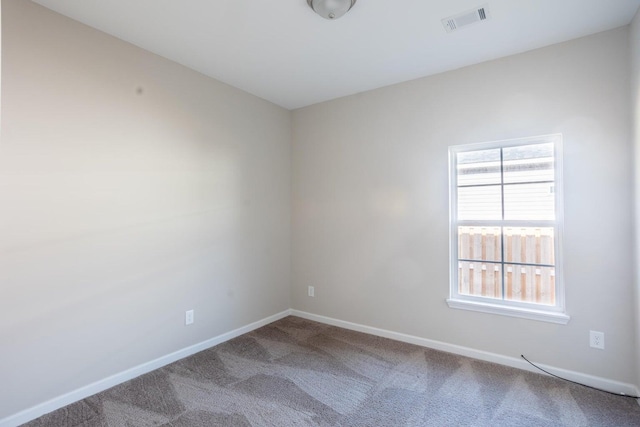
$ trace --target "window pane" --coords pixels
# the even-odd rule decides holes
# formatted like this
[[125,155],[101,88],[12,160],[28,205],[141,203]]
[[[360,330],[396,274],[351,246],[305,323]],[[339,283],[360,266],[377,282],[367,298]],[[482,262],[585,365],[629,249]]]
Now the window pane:
[[504,227],[504,250],[505,262],[528,263],[555,265],[554,240],[554,228],[550,227]]
[[504,183],[510,183],[544,181],[554,181],[554,147],[552,143],[510,147],[503,148]]
[[554,184],[548,183],[542,183],[540,184],[512,184],[504,186],[504,210],[505,220],[555,220],[555,203]]
[[457,162],[457,178],[458,186],[470,185],[498,184],[501,182],[500,159],[500,149],[487,150],[473,151],[458,153],[456,158]]
[[502,242],[501,235],[501,227],[478,227],[460,226],[458,229],[458,258],[470,260],[497,261],[501,261],[501,246]]
[[505,300],[534,303],[549,305],[555,305],[555,268],[549,267],[526,266],[505,264]]
[[459,293],[463,295],[481,296],[484,297],[502,299],[502,280],[501,265],[492,263],[466,262],[458,262],[458,271]]
[[469,187],[458,188],[458,219],[463,220],[500,220],[502,216],[501,197],[501,186],[497,185],[495,186]]

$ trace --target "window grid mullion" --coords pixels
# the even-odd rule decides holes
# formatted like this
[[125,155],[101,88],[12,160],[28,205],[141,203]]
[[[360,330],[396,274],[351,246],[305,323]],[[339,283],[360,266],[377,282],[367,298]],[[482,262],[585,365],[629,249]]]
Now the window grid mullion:
[[504,220],[505,222],[504,183],[504,172],[503,153],[503,149],[501,146],[500,151],[500,174],[501,196],[501,218],[502,222],[500,227],[501,233],[501,274],[502,278],[501,283],[501,299],[505,301],[505,290],[506,292],[505,284],[506,280],[505,255]]
[[[507,262],[503,263],[497,260],[495,261],[491,260],[475,259],[458,258],[459,263],[460,262],[478,263],[483,264],[494,264],[498,265],[507,264]],[[508,263],[510,265],[522,266],[541,267],[546,267],[553,268],[556,266],[553,264],[533,263],[521,262],[517,262],[513,261]]]
[[552,184],[556,182],[553,180],[540,180],[538,181],[524,181],[508,183],[500,184],[493,183],[485,184],[464,184],[456,186],[459,188],[472,188],[487,187],[501,185],[518,185],[541,184]]

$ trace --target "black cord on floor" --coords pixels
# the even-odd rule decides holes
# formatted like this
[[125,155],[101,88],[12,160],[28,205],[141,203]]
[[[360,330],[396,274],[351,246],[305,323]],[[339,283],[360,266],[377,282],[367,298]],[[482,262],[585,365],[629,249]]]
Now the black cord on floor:
[[605,390],[595,387],[573,381],[559,376],[547,371],[530,361],[523,355],[520,356],[530,364],[541,371],[549,375],[562,380],[575,384],[588,388],[603,392],[617,396],[631,398],[636,399],[640,399],[639,396],[628,395],[624,393],[616,393]]

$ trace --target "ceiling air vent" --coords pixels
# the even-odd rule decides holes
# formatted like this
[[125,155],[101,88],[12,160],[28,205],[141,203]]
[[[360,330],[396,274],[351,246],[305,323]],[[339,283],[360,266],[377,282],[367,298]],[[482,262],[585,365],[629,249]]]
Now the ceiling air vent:
[[486,5],[476,9],[443,19],[441,21],[447,32],[450,33],[459,29],[473,24],[479,22],[487,20],[490,16],[487,6]]

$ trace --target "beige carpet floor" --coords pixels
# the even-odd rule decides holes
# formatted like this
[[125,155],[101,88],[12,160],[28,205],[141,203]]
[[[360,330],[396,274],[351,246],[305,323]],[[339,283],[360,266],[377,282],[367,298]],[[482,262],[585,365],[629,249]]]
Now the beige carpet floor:
[[325,325],[295,317],[289,317],[73,404],[26,424],[30,427],[49,426],[185,426],[390,426],[640,426],[640,407],[635,400],[607,394],[545,376]]

